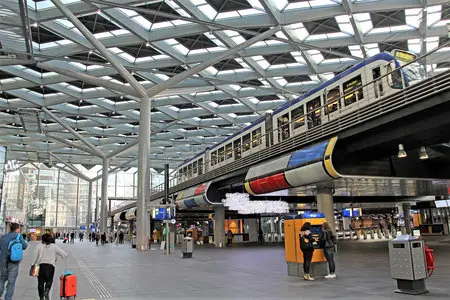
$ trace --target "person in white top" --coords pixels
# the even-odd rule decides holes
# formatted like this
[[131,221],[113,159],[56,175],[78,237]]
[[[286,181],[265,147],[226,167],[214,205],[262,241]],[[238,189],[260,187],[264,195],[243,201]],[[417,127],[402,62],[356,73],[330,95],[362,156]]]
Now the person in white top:
[[44,234],[42,237],[42,244],[38,245],[35,250],[34,255],[34,263],[39,265],[38,286],[38,292],[40,300],[49,300],[50,291],[53,281],[55,271],[55,267],[57,259],[57,255],[63,258],[67,258],[67,253],[63,251],[60,247],[53,243],[52,244],[53,238],[48,234]]

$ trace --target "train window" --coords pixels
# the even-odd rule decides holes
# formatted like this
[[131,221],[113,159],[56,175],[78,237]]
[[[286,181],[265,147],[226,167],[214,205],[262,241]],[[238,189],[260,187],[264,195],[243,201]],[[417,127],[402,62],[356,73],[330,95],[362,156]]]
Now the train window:
[[258,128],[252,132],[252,146],[253,148],[259,146],[261,143],[261,128]]
[[224,161],[224,147],[222,147],[218,149],[218,163],[220,163]]
[[250,133],[249,133],[243,136],[243,143],[242,152],[244,152],[250,150],[250,142],[251,140]]
[[188,171],[187,167],[184,167],[183,170],[183,175],[187,177],[188,176],[187,169]]
[[362,86],[361,75],[359,75],[348,81],[343,84],[344,100],[344,102],[346,106],[356,102],[358,100],[364,99],[363,98],[363,92],[361,86]]
[[197,162],[196,160],[193,164],[193,171],[194,175],[196,173],[198,173],[197,166]]
[[302,127],[305,123],[304,108],[302,104],[301,106],[300,106],[296,108],[291,111],[291,118],[293,121],[293,129],[296,129]]
[[326,100],[327,104],[325,111],[325,114],[328,114],[337,111],[340,107],[340,90],[339,86],[334,88],[329,91],[324,95],[324,99],[326,96],[327,102]]
[[236,159],[242,158],[241,157],[241,138],[238,139],[233,142],[233,143],[235,158]]
[[204,174],[203,173],[203,158],[200,158],[198,161],[198,175]]
[[213,165],[217,164],[217,151],[213,151],[211,154],[211,166],[215,166]]
[[[387,65],[387,71],[389,75],[387,76],[388,78],[388,82],[391,87],[395,89],[402,89],[403,86],[402,81],[402,73],[400,69],[396,68],[395,64],[396,63],[392,62]],[[393,73],[392,71],[395,69],[395,70]]]
[[190,177],[188,178],[192,177],[192,164],[189,164],[187,168],[188,177]]
[[279,117],[278,118],[278,137],[279,141],[282,141],[290,137],[289,115],[287,114],[286,114]]
[[230,143],[226,145],[225,150],[226,159],[228,159],[232,158],[233,152],[232,147],[232,143]]
[[309,129],[319,125],[321,125],[321,104],[320,97],[318,97],[306,103],[307,110],[308,128]]

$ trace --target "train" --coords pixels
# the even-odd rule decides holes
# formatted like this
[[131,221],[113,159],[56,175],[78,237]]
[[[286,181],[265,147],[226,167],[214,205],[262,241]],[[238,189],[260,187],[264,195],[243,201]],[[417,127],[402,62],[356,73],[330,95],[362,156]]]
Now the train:
[[425,72],[423,66],[416,62],[417,57],[414,53],[396,49],[391,52],[382,52],[364,60],[340,73],[294,100],[287,103],[271,113],[265,115],[253,123],[215,145],[206,149],[180,164],[176,170],[176,179],[178,184],[218,168],[299,134],[353,112],[359,108],[370,105],[399,90],[419,82],[425,78]]

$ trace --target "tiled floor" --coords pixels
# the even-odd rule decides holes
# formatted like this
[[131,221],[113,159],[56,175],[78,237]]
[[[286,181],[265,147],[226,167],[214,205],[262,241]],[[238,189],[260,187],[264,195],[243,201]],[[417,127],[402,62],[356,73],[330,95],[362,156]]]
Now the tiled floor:
[[[125,300],[154,299],[314,299],[409,299],[409,296],[394,293],[395,281],[390,278],[390,274],[386,241],[376,242],[341,242],[337,256],[337,270],[338,278],[334,280],[319,279],[314,282],[306,282],[297,278],[287,277],[283,246],[251,246],[222,249],[208,248],[196,248],[193,259],[181,259],[179,252],[168,257],[157,250],[146,252],[137,252],[128,245],[108,245],[96,247],[94,243],[86,242],[69,245],[58,243],[70,254],[68,262],[69,269],[78,275],[78,292],[77,299],[110,299]],[[440,241],[431,245],[436,250],[437,268],[434,275],[426,281],[430,294],[414,297],[414,299],[448,299],[450,292],[449,277],[450,279],[450,243]],[[32,244],[21,266],[21,273],[18,280],[15,298],[21,300],[37,299],[37,280],[27,276],[31,251],[37,244]],[[58,275],[62,273],[64,264],[60,262],[57,268],[52,295],[53,300],[58,299],[59,288]]]

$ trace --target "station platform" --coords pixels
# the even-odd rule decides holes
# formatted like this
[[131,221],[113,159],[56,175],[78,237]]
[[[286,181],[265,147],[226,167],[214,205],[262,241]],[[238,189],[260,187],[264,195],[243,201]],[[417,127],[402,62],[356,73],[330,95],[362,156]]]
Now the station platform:
[[[128,244],[119,245],[113,244],[99,246],[87,241],[70,244],[56,243],[69,253],[68,264],[69,269],[78,275],[78,292],[77,299],[91,300],[104,299],[130,300],[151,299],[331,299],[407,299],[411,296],[395,294],[395,281],[391,279],[388,259],[387,240],[379,241],[341,241],[336,255],[337,273],[337,280],[318,279],[313,282],[307,282],[300,278],[287,276],[283,245],[248,245],[219,249],[199,246],[194,249],[194,257],[183,259],[179,250],[169,257],[161,253],[157,245],[153,245],[153,250],[146,252],[138,252]],[[414,299],[447,299],[450,292],[448,281],[450,274],[450,242],[449,238],[431,237],[430,246],[435,249],[437,269],[431,278],[427,279],[428,294],[418,296]],[[32,253],[38,242],[32,242],[24,257],[16,287],[14,299],[26,300],[37,299],[37,279],[28,276]],[[51,299],[59,299],[59,275],[64,271],[64,264],[61,260],[57,266]]]

